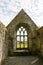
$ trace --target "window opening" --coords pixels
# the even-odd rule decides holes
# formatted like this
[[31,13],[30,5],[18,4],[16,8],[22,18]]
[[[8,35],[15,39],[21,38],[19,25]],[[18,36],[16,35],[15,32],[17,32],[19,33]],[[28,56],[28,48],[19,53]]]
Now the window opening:
[[26,29],[22,26],[17,30],[17,36],[16,34],[17,40],[17,46],[16,44],[18,50],[19,49],[23,49],[24,47],[24,49],[28,48],[28,44],[27,41],[28,41],[27,37],[27,33]]

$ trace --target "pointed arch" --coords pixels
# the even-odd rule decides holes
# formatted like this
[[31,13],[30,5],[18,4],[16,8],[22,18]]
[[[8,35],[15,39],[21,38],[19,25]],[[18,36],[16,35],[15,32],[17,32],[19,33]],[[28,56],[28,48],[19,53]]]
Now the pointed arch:
[[24,49],[28,48],[28,44],[27,39],[28,37],[27,30],[22,26],[18,28],[20,29],[17,30],[16,38],[17,42],[17,45],[16,45],[18,49]]

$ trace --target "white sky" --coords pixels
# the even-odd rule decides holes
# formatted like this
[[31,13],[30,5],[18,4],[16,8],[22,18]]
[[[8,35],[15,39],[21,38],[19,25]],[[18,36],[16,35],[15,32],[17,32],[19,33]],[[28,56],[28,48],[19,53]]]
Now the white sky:
[[17,15],[19,11],[23,8],[25,11],[32,19],[38,26],[43,26],[43,0],[0,0],[0,21],[1,21],[7,26],[13,18]]

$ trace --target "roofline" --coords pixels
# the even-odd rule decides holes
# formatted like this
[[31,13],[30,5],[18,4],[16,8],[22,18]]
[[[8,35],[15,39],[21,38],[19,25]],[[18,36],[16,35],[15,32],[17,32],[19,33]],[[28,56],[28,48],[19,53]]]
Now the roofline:
[[5,28],[5,26],[0,20],[0,24],[2,24]]
[[21,9],[17,14],[11,21],[6,27],[7,28],[10,24],[18,15],[21,11],[24,11],[25,14],[26,13],[26,14],[34,23],[34,24],[38,27],[29,15],[25,12],[24,9]]
[[41,27],[36,30],[39,30],[43,28],[43,26],[41,26]]

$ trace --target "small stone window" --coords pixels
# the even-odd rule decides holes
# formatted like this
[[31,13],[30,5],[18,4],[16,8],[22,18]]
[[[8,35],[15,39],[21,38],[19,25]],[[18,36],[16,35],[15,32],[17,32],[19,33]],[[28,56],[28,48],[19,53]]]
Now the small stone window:
[[28,48],[27,37],[27,33],[26,29],[22,26],[17,30],[17,36],[16,34],[17,39],[16,37],[17,41],[17,46],[16,44],[17,48],[18,49],[24,49]]

